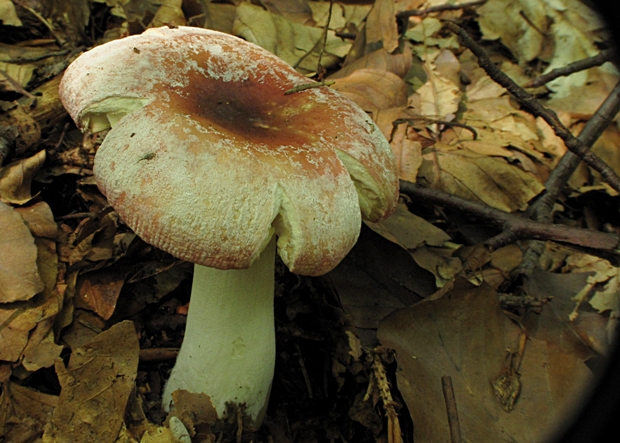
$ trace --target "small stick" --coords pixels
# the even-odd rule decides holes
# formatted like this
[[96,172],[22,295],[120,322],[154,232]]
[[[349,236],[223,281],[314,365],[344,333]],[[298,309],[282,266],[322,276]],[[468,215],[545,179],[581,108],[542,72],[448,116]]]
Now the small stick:
[[308,393],[309,398],[312,399],[313,397],[313,392],[309,376],[308,375],[300,348],[298,344],[296,344],[297,354],[298,359],[302,373],[303,376],[307,387]]
[[460,426],[456,402],[453,387],[451,376],[443,376],[441,379],[443,391],[446,407],[451,439],[451,443],[461,443],[462,439],[460,430]]
[[309,89],[319,87],[326,86],[330,86],[336,83],[334,82],[336,81],[322,81],[320,82],[319,82],[304,84],[299,85],[284,92],[285,95],[288,95],[299,92]]
[[589,150],[589,146],[574,136],[561,122],[554,111],[545,107],[534,97],[517,84],[507,75],[495,66],[483,49],[471,38],[467,32],[455,23],[446,21],[445,26],[456,34],[464,45],[477,57],[479,66],[498,84],[502,86],[516,98],[523,107],[535,116],[539,116],[551,126],[557,136],[563,140],[568,150],[572,151],[593,169],[600,173],[604,181],[620,193],[620,178],[616,172],[597,156]]
[[478,6],[484,4],[488,0],[478,0],[472,2],[457,4],[445,3],[445,4],[433,6],[425,9],[414,9],[402,11],[397,13],[396,16],[398,19],[402,19],[407,18],[414,16],[422,16],[430,14],[430,13],[462,9],[469,7]]
[[555,69],[528,82],[522,87],[527,88],[534,88],[539,87],[555,79],[588,69],[593,67],[600,66],[606,62],[614,60],[614,50],[610,49],[602,51],[595,56],[586,58],[569,64],[563,67]]
[[607,259],[614,263],[619,262],[620,252],[620,238],[617,234],[534,221],[519,215],[505,212],[480,203],[471,201],[434,189],[422,187],[413,183],[400,180],[400,192],[418,201],[424,201],[434,204],[447,206],[461,211],[470,216],[482,219],[502,230],[500,234],[488,239],[485,243],[489,248],[494,249],[521,240],[548,240],[575,247],[586,248],[590,254],[596,255]]

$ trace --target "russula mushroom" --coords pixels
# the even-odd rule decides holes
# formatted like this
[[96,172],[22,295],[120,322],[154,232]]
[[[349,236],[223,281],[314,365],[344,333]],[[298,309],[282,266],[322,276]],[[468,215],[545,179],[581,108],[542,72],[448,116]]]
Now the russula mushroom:
[[164,408],[169,409],[172,392],[179,389],[208,394],[219,415],[224,415],[227,401],[243,405],[255,424],[260,424],[265,412],[274,371],[275,349],[273,306],[275,248],[291,272],[312,276],[324,274],[334,268],[356,243],[363,217],[376,222],[394,211],[398,195],[398,184],[390,146],[370,118],[359,107],[329,88],[317,87],[290,94],[284,93],[311,81],[262,48],[230,35],[196,27],[154,28],[142,34],[112,41],[86,52],[69,66],[60,85],[60,96],[68,112],[82,130],[93,132],[111,128],[96,154],[94,172],[98,186],[121,217],[144,241],[196,265],[184,341],[163,395]]

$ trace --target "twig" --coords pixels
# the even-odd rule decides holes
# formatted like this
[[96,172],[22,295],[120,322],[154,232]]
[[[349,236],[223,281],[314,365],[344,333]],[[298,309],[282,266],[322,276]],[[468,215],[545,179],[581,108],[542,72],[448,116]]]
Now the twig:
[[146,349],[141,349],[139,355],[139,360],[141,363],[148,362],[156,362],[172,360],[176,359],[178,355],[179,348],[148,348]]
[[33,56],[35,55],[20,57],[21,58],[9,59],[3,60],[3,63],[21,64],[30,63],[42,60],[51,57],[60,56],[68,54],[72,51],[67,49],[66,50],[52,51],[44,54]]
[[576,154],[593,169],[600,173],[604,181],[620,193],[620,177],[602,160],[590,151],[588,146],[575,137],[571,133],[561,122],[554,111],[546,108],[533,96],[520,87],[508,76],[495,66],[482,48],[463,29],[453,22],[445,21],[446,26],[453,32],[458,35],[464,45],[471,50],[478,59],[479,66],[497,83],[507,89],[520,103],[526,109],[534,115],[542,118],[552,127],[556,135],[562,139],[568,149]]
[[15,80],[5,71],[0,69],[0,74],[5,77],[7,81],[11,84],[14,89],[21,94],[29,98],[31,101],[30,107],[35,107],[38,101],[38,97],[32,94],[27,91]]
[[425,9],[413,9],[409,10],[401,11],[396,14],[397,19],[403,19],[408,18],[414,16],[424,16],[431,13],[453,10],[466,9],[464,8],[478,6],[484,4],[488,0],[479,0],[466,3],[455,4],[449,3],[444,4],[430,7]]
[[451,376],[443,376],[441,379],[444,398],[446,406],[449,427],[450,431],[451,443],[461,443],[462,439],[460,429],[458,414]]
[[302,84],[294,87],[284,92],[285,95],[288,95],[299,92],[309,89],[319,87],[326,86],[330,86],[336,83],[333,81],[328,80],[326,81]]
[[478,135],[476,129],[471,126],[461,123],[453,121],[437,120],[426,117],[412,117],[408,118],[402,118],[394,120],[392,124],[395,127],[402,123],[406,123],[413,124],[414,121],[419,120],[430,123],[439,125],[443,125],[449,127],[459,127],[467,130],[472,133],[473,139],[477,141]]
[[[550,222],[553,207],[565,185],[581,161],[580,157],[568,150],[551,173],[545,185],[545,192],[535,200],[528,210],[529,216],[534,220],[542,222]],[[584,127],[578,137],[581,141],[591,146],[620,111],[620,82],[619,82]],[[528,247],[517,273],[526,276],[531,274],[545,248],[545,242],[533,241]]]
[[620,242],[620,237],[615,234],[534,221],[518,215],[507,213],[480,203],[473,202],[438,190],[425,188],[409,182],[400,180],[400,191],[418,201],[422,201],[445,206],[462,211],[470,216],[483,219],[489,223],[501,229],[501,233],[485,242],[492,250],[502,246],[519,240],[534,239],[541,239],[554,241],[565,244],[605,252],[620,259],[620,250],[618,246]]
[[614,60],[614,56],[615,54],[613,49],[608,49],[600,52],[598,55],[580,60],[560,68],[555,69],[528,82],[522,87],[527,88],[535,88],[543,85],[560,77],[567,76],[593,67],[600,66],[606,62]]
[[327,19],[323,33],[323,44],[320,52],[319,53],[317,64],[317,72],[319,76],[318,79],[319,81],[323,80],[323,76],[324,70],[321,64],[323,53],[325,52],[330,21],[331,21],[333,6],[333,0],[329,1],[328,15]]
[[302,373],[308,392],[308,398],[312,399],[313,397],[313,391],[309,376],[306,370],[305,365],[302,354],[301,355],[301,350],[298,344],[295,344],[297,350],[297,354],[298,360]]

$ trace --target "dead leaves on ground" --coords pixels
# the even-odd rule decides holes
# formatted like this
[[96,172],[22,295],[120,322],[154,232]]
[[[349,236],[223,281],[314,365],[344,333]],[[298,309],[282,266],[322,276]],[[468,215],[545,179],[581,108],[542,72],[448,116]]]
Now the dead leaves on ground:
[[[391,144],[402,179],[432,187],[509,212],[523,212],[544,187],[544,182],[567,149],[547,124],[525,112],[479,68],[476,58],[443,28],[442,20],[475,20],[494,62],[521,85],[533,76],[595,53],[604,36],[600,22],[582,2],[521,1],[514,13],[506,13],[516,2],[490,0],[476,10],[453,10],[396,20],[398,12],[444,4],[439,0],[376,1],[374,5],[309,1],[230,2],[97,0],[94,10],[81,0],[28,3],[40,16],[30,14],[19,2],[3,1],[0,10],[2,23],[25,33],[31,28],[48,38],[0,44],[0,88],[14,98],[0,102],[0,135],[16,147],[10,157],[0,148],[0,344],[0,371],[3,381],[1,434],[29,436],[61,441],[73,428],[112,441],[143,436],[158,441],[173,441],[170,432],[139,419],[133,428],[122,421],[125,406],[132,408],[137,346],[134,329],[117,320],[136,313],[173,291],[190,273],[188,267],[144,244],[125,228],[94,187],[91,162],[102,136],[84,137],[66,123],[56,93],[60,73],[86,42],[86,23],[102,28],[97,44],[157,26],[202,26],[241,36],[273,52],[307,75],[329,76],[334,88],[369,112]],[[440,441],[448,434],[440,378],[451,375],[464,434],[468,440],[497,439],[499,435],[521,442],[539,441],[566,412],[561,406],[577,399],[591,377],[583,362],[607,352],[620,310],[619,269],[603,260],[550,245],[542,259],[542,266],[517,295],[501,292],[522,259],[522,245],[510,245],[492,252],[478,246],[463,246],[491,236],[486,226],[465,223],[439,209],[428,212],[414,202],[403,201],[393,217],[381,223],[369,223],[351,254],[329,276],[366,347],[381,343],[397,350],[398,384],[415,424],[416,441]],[[610,63],[554,81],[533,93],[548,93],[547,105],[552,107],[576,135],[619,78]],[[20,380],[39,369],[54,366],[62,386],[60,397],[42,394],[8,380],[11,373]],[[584,166],[570,179],[573,200],[597,193],[615,194]],[[377,391],[356,398],[350,417],[375,432],[383,432],[375,411]],[[361,344],[349,343],[333,361],[333,374],[341,389],[346,371],[359,375]],[[593,149],[615,169],[620,170],[616,147],[620,134],[615,126],[606,131]],[[74,185],[60,195],[69,202],[47,201],[46,184],[50,185],[74,176]],[[590,208],[582,223],[589,226],[617,229]],[[506,318],[496,300],[505,308],[521,312],[523,299],[532,307],[529,316]],[[80,417],[66,415],[81,396],[87,396],[89,406]],[[191,431],[213,420],[206,412],[197,424],[181,416]],[[557,207],[560,218],[571,221],[571,201]],[[67,368],[59,359],[64,348],[73,352]],[[105,426],[101,431],[88,424],[96,422]],[[96,372],[102,383],[92,384]]]

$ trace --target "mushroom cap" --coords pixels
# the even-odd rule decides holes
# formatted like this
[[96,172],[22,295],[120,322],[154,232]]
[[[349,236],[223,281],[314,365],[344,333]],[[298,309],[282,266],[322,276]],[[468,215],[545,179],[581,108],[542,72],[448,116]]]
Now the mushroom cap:
[[60,87],[60,96],[68,112],[82,130],[101,129],[101,121],[112,126],[96,155],[94,171],[98,186],[125,222],[144,240],[184,260],[219,269],[249,268],[275,231],[279,255],[292,272],[318,276],[334,268],[354,245],[360,232],[361,216],[376,222],[394,212],[398,196],[398,183],[391,148],[372,120],[358,106],[327,87],[317,87],[286,95],[286,90],[312,82],[266,50],[231,35],[200,28],[152,28],[142,34],[112,41],[82,54],[67,69]]

